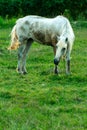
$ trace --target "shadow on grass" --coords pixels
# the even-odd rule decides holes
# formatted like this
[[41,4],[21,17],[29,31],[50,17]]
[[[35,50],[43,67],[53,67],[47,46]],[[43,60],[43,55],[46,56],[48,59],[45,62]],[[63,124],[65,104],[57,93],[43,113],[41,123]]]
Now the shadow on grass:
[[14,95],[13,95],[9,92],[0,92],[0,98],[5,99],[10,99],[14,97]]

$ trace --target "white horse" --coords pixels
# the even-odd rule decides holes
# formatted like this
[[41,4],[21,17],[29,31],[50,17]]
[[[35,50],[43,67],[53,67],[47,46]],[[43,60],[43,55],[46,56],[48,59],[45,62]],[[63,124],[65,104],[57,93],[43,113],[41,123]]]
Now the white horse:
[[73,30],[68,19],[62,16],[58,16],[54,18],[46,18],[38,16],[28,16],[18,19],[15,25],[12,30],[11,35],[11,44],[9,48],[11,50],[17,49],[18,47],[18,64],[17,69],[19,73],[23,73],[24,75],[27,71],[26,70],[25,63],[26,65],[26,56],[31,45],[33,41],[39,42],[39,43],[51,46],[53,47],[55,57],[54,59],[55,69],[55,73],[58,73],[57,66],[58,65],[61,58],[64,54],[66,57],[66,73],[69,74],[70,72],[70,55],[72,48],[73,43],[75,38]]

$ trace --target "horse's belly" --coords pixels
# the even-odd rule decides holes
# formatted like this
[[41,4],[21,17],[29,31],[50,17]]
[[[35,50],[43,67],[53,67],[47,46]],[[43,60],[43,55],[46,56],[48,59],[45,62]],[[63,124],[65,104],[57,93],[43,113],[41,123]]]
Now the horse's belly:
[[32,39],[42,44],[47,44],[45,45],[54,46],[52,45],[57,43],[57,39],[55,35],[51,35],[48,33],[43,33],[39,31],[35,32],[33,32],[33,35],[34,39]]

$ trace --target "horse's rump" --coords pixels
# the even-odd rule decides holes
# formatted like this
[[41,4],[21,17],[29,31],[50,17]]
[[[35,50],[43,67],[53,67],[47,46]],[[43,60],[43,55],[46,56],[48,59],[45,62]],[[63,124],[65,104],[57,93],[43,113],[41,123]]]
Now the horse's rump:
[[15,25],[12,30],[11,33],[11,44],[9,48],[7,49],[12,50],[16,50],[19,46],[20,43],[18,41],[18,37],[16,33],[16,25]]

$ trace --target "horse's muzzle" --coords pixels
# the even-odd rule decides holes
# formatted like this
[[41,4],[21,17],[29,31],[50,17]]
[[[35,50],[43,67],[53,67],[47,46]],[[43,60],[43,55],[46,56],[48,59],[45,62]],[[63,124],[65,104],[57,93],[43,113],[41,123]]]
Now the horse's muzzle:
[[54,64],[57,65],[58,65],[60,60],[54,59]]

